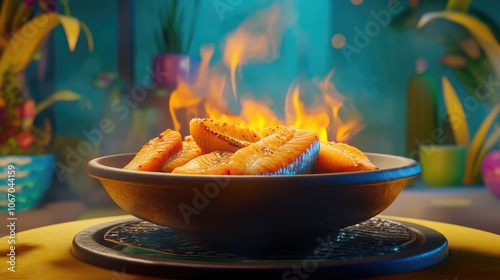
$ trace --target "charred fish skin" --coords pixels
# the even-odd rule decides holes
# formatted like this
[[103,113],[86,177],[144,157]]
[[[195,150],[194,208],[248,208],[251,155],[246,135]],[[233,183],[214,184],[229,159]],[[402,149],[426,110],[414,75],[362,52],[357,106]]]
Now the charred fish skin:
[[226,151],[235,152],[241,148],[247,147],[250,144],[260,140],[259,134],[249,128],[244,127],[228,122],[221,121],[205,118],[195,118],[190,121],[190,132],[194,140],[202,150],[205,153],[221,150],[222,151]]

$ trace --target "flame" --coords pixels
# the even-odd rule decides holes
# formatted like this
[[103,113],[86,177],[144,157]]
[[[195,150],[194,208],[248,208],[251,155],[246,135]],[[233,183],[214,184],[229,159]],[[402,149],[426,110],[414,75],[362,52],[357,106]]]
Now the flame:
[[250,62],[272,61],[279,58],[279,48],[281,44],[282,34],[286,25],[291,24],[281,17],[280,8],[280,4],[275,4],[269,8],[258,12],[254,15],[245,21],[237,28],[235,32],[227,37],[224,47],[223,54],[223,61],[230,71],[231,86],[234,94],[234,98],[237,98],[236,72],[241,66]]
[[290,91],[287,95],[287,101],[285,105],[285,109],[287,118],[286,120],[286,124],[291,125],[298,128],[304,128],[312,130],[318,132],[320,137],[320,141],[327,141],[328,136],[327,129],[329,122],[329,118],[328,113],[323,110],[316,110],[317,106],[306,108],[304,104],[300,98],[300,87],[296,86],[290,95]]
[[228,121],[239,125],[248,127],[256,131],[260,131],[266,127],[274,125],[284,124],[265,103],[249,98],[241,99],[241,110],[238,115],[225,113],[215,108],[208,102],[205,105],[205,109],[210,118],[224,121]]
[[[286,117],[286,124],[301,128],[313,130],[319,133],[320,141],[329,141],[346,142],[355,134],[364,128],[361,115],[352,105],[348,105],[345,96],[339,93],[334,84],[330,81],[335,71],[331,71],[323,80],[314,82],[316,89],[320,91],[319,97],[315,99],[312,105],[306,106],[304,102],[300,97],[301,88],[300,83],[290,88],[287,94],[285,106]],[[348,118],[342,118],[343,114]]]
[[[337,89],[331,81],[335,71],[331,71],[323,80],[315,79],[307,81],[297,79],[290,85],[284,101],[284,117],[277,114],[274,103],[278,101],[271,98],[257,100],[250,94],[238,95],[238,85],[237,72],[247,63],[267,62],[279,59],[279,49],[285,28],[290,22],[286,23],[280,15],[280,5],[274,5],[269,8],[246,20],[226,39],[223,49],[222,63],[210,63],[215,50],[213,46],[204,46],[200,51],[201,60],[198,70],[197,80],[191,84],[179,79],[178,86],[171,94],[169,102],[169,108],[175,130],[187,135],[186,125],[192,117],[207,117],[220,120],[227,121],[259,131],[268,126],[277,125],[291,125],[295,127],[313,130],[319,133],[321,141],[331,141],[346,142],[364,127],[361,114],[354,107]],[[305,102],[306,97],[313,101]]]

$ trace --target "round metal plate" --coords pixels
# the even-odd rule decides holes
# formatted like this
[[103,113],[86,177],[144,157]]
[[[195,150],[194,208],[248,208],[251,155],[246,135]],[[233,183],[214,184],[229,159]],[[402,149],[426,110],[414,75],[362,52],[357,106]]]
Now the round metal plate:
[[217,252],[206,251],[201,248],[188,244],[168,228],[159,226],[137,219],[133,219],[97,225],[82,231],[74,237],[72,249],[73,255],[84,262],[114,270],[151,276],[174,278],[193,278],[210,277],[239,279],[244,278],[269,277],[280,279],[317,279],[376,276],[408,272],[424,268],[440,262],[448,256],[448,244],[446,238],[435,230],[412,223],[373,218],[365,222],[341,230],[340,234],[333,239],[318,239],[318,247],[300,254],[275,256],[239,256]]

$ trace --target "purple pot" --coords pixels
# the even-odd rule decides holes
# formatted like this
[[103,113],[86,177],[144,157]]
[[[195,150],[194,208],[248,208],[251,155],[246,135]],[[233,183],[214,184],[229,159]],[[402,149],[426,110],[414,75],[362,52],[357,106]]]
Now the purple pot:
[[482,175],[483,181],[487,188],[490,190],[492,194],[500,198],[500,150],[493,150],[486,155],[483,160],[481,168],[482,170]]
[[163,54],[161,55],[157,55],[152,58],[152,71],[154,81],[160,85],[172,89],[176,88],[179,79],[192,83],[196,80],[199,65],[199,61],[189,55],[179,54]]

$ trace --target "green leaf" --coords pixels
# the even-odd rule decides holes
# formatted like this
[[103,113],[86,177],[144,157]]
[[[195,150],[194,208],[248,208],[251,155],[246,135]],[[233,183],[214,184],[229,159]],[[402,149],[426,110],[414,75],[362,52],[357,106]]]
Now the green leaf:
[[469,130],[467,121],[465,113],[462,104],[455,91],[448,79],[444,75],[442,78],[443,93],[445,104],[446,109],[457,145],[461,145],[465,146],[469,145]]
[[464,178],[464,184],[470,184],[474,183],[474,179],[473,168],[474,163],[477,159],[480,148],[486,137],[497,116],[500,111],[500,102],[492,109],[483,121],[479,127],[474,137],[468,150],[467,156],[466,167]]
[[468,14],[460,12],[450,11],[444,11],[440,12],[433,12],[424,14],[418,23],[416,27],[421,28],[431,21],[437,19],[445,19],[456,23],[464,27],[472,34],[487,56],[497,76],[500,77],[500,46],[494,35],[489,27],[478,19]]
[[49,97],[37,105],[35,114],[37,115],[38,114],[42,111],[56,102],[61,101],[83,101],[87,108],[90,108],[91,106],[90,102],[84,97],[74,92],[67,90],[62,90],[53,94]]

